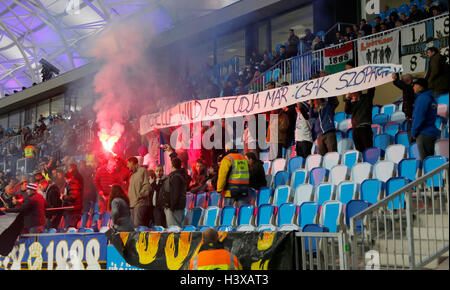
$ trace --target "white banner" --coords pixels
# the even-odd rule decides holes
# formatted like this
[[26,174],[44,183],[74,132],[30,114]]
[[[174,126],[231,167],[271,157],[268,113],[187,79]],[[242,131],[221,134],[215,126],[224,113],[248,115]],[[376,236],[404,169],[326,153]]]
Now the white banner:
[[343,71],[338,73],[292,85],[273,89],[249,95],[236,96],[198,100],[181,103],[162,113],[156,114],[145,115],[140,118],[140,134],[143,136],[155,128],[164,128],[204,121],[258,114],[278,109],[311,99],[326,98],[343,95],[356,91],[360,91],[385,84],[392,81],[392,74],[397,73],[402,71],[402,65],[387,64],[382,65],[367,65]]
[[389,32],[387,33],[379,34],[373,37],[359,38],[357,41],[358,45],[357,49],[358,51],[358,66],[369,64],[399,63],[399,30],[396,31]]
[[402,40],[401,44],[402,56],[402,63],[405,73],[413,73],[424,72],[426,69],[426,59],[425,48],[427,37],[426,23],[418,23],[420,24],[405,27],[401,29],[401,36]]

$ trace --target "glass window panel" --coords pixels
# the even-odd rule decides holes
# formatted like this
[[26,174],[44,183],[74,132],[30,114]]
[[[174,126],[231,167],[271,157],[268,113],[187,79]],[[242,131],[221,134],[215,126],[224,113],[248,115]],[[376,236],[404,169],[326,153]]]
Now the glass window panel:
[[50,110],[49,106],[50,104],[49,100],[45,100],[41,102],[40,102],[37,107],[37,115],[39,119],[40,115],[42,115],[44,117],[46,117],[50,115]]
[[64,95],[59,95],[59,96],[52,98],[51,105],[51,114],[56,114],[60,113],[60,114],[64,113]]
[[245,30],[241,30],[233,33],[228,34],[217,39],[217,46],[216,50],[217,62],[219,64],[228,61],[235,56],[245,57]]

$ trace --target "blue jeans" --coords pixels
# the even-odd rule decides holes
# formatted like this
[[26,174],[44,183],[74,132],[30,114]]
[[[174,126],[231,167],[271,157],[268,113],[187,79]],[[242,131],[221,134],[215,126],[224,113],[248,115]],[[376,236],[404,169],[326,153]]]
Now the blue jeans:
[[98,220],[101,220],[101,224],[100,227],[107,226],[110,216],[108,212],[106,212],[102,214],[98,213],[100,212],[98,202],[94,201],[90,201],[83,205],[83,212],[82,216],[81,225],[82,229],[87,227],[88,220],[92,218],[91,225],[91,227],[96,226],[97,226]]

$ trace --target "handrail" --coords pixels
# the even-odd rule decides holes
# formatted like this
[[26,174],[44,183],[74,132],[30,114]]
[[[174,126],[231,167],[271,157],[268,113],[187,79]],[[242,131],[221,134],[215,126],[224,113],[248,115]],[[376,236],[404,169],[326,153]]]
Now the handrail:
[[352,224],[354,220],[360,220],[361,218],[369,213],[374,211],[374,210],[386,205],[390,201],[398,197],[402,194],[407,193],[409,190],[418,185],[421,184],[428,179],[431,178],[438,173],[449,167],[449,162],[448,162],[426,174],[396,191],[373,205],[353,216],[350,220],[351,224]]

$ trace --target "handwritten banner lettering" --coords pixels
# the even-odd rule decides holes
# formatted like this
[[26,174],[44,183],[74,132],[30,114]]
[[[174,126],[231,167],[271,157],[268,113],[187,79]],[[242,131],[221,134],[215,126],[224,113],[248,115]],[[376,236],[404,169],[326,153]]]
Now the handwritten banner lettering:
[[262,113],[292,105],[297,103],[319,98],[327,98],[364,90],[385,84],[392,81],[392,74],[402,71],[402,65],[386,64],[373,64],[359,67],[344,71],[334,74],[292,85],[273,89],[249,95],[245,95],[201,100],[194,100],[178,104],[170,109],[159,114],[155,114],[145,115],[140,118],[140,134],[144,135],[156,128],[164,128],[204,121],[208,121],[225,118],[237,117]]

